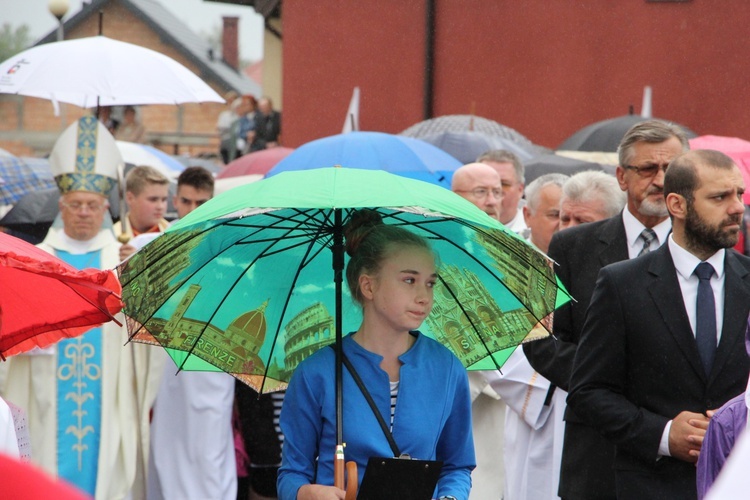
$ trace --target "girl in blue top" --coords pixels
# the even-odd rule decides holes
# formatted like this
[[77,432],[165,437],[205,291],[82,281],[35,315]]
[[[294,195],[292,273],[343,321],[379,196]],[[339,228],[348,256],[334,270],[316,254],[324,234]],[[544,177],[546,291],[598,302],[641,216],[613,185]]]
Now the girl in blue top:
[[[351,257],[346,270],[347,281],[353,298],[363,307],[363,320],[358,330],[343,339],[343,350],[362,379],[386,422],[390,422],[391,432],[401,452],[417,459],[444,461],[435,497],[467,500],[471,484],[470,474],[475,465],[470,408],[471,404],[466,372],[458,359],[445,347],[416,331],[430,312],[433,304],[433,287],[437,279],[435,257],[426,240],[400,227],[384,224],[375,211],[361,210],[354,213],[345,230],[347,252]],[[290,381],[279,421],[285,438],[277,483],[279,499],[344,499],[344,491],[333,486],[333,452],[336,446],[334,365],[335,351],[325,347],[300,364]],[[343,425],[346,459],[357,461],[360,483],[369,457],[390,457],[393,452],[372,410],[348,371],[343,369],[344,402]]]

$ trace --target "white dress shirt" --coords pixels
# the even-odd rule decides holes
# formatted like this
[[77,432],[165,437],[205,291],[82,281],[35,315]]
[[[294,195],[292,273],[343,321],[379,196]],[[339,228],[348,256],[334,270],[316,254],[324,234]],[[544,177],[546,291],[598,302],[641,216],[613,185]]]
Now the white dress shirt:
[[524,236],[524,233],[528,228],[524,220],[522,208],[518,208],[516,214],[512,220],[505,224],[505,227],[518,234]]
[[[695,336],[696,320],[696,305],[699,280],[694,271],[701,260],[676,243],[671,234],[668,238],[668,245],[677,274],[678,281],[693,335]],[[726,250],[722,248],[705,261],[712,265],[715,271],[710,281],[714,295],[716,313],[717,345],[721,336],[723,321],[724,289],[724,262]],[[669,434],[671,427],[672,419],[665,426],[659,446],[659,455],[666,456],[671,456],[669,449]]]
[[[622,213],[622,216],[625,229],[629,259],[637,257],[642,249],[644,243],[640,236],[642,232],[646,227],[632,214],[626,206]],[[656,238],[651,242],[650,247],[651,251],[655,250],[665,242],[671,230],[671,221],[668,216],[666,219],[652,228],[656,234]]]

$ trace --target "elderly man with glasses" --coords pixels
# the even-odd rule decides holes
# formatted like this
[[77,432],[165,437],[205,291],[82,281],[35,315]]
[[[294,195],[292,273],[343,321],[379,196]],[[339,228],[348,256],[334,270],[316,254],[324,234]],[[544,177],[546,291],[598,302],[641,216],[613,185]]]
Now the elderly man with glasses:
[[490,166],[499,174],[503,191],[503,197],[500,209],[500,222],[513,231],[519,234],[524,234],[527,228],[522,210],[525,181],[525,169],[519,157],[509,151],[500,149],[488,151],[479,156],[476,161]]
[[[568,391],[576,349],[583,327],[585,315],[601,268],[612,263],[635,258],[656,249],[667,240],[671,225],[664,197],[664,172],[669,162],[689,148],[686,136],[679,127],[657,120],[648,120],[635,125],[625,135],[618,148],[619,160],[616,176],[621,190],[626,193],[627,202],[622,212],[611,218],[560,231],[551,240],[549,254],[559,265],[555,272],[576,301],[562,307],[555,312],[554,331],[556,339],[544,340],[524,345],[524,351],[532,367],[559,388]],[[588,425],[568,407],[565,414],[566,423],[558,494],[565,499],[615,499],[614,445],[603,438],[599,432]]]
[[[472,473],[472,487],[469,500],[480,500],[490,498],[499,498],[504,488],[505,472],[503,446],[506,406],[499,396],[489,385],[489,380],[496,378],[494,372],[469,371],[469,378],[472,401],[472,425],[475,438],[476,467]],[[503,194],[500,175],[490,166],[480,163],[471,163],[461,167],[454,172],[452,179],[452,191],[469,201],[493,218],[499,221]]]
[[[0,393],[27,412],[33,462],[51,474],[71,483],[95,499],[141,498],[145,497],[145,478],[148,443],[149,410],[155,394],[163,356],[148,346],[129,343],[126,327],[110,322],[74,338],[67,338],[48,348],[10,358],[0,369],[7,370]],[[114,138],[94,117],[86,116],[69,126],[57,141],[50,155],[50,164],[61,195],[59,203],[61,226],[53,225],[40,247],[79,269],[88,268],[111,269],[117,265],[120,245],[113,234],[108,214],[108,195],[117,184],[117,168],[122,160]],[[118,313],[120,323],[125,324],[124,317]]]
[[455,193],[469,201],[496,220],[500,220],[500,215],[503,193],[499,174],[490,166],[480,163],[471,163],[461,167],[454,172],[452,179],[451,190]]

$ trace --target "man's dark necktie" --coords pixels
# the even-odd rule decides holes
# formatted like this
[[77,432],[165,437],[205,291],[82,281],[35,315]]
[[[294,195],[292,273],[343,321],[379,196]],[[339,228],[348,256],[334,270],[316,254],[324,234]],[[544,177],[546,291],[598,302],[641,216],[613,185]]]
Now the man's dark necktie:
[[708,262],[701,262],[695,269],[694,274],[698,276],[699,281],[696,305],[696,340],[701,359],[707,376],[710,374],[716,348],[717,340],[717,331],[714,293],[710,281],[711,277],[714,273],[714,268]]
[[640,237],[644,242],[643,246],[638,255],[639,256],[649,252],[651,243],[657,238],[656,234],[653,229],[649,228],[645,228],[640,235]]

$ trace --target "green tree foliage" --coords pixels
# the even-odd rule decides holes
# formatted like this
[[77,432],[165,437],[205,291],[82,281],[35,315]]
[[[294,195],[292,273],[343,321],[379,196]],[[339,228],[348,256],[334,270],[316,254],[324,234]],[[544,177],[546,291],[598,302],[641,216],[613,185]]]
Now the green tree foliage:
[[0,62],[4,61],[14,55],[20,52],[31,45],[32,41],[29,33],[30,29],[28,25],[24,24],[14,29],[9,23],[4,23],[0,29]]

